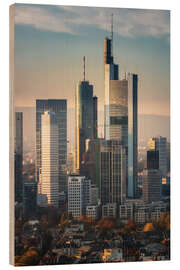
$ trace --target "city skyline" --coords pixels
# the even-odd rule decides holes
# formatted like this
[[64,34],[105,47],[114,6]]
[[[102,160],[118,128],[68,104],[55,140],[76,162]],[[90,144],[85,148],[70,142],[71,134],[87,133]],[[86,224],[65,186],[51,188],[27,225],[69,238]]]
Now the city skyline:
[[13,19],[14,35],[14,59],[13,66],[15,70],[13,110],[15,117],[14,151],[13,166],[14,173],[13,222],[14,227],[12,261],[16,265],[37,265],[143,261],[170,260],[170,207],[171,197],[170,193],[171,175],[170,156],[171,152],[170,133],[169,44],[169,11],[155,10],[100,8],[13,4],[9,12]]
[[[139,75],[139,102],[138,113],[145,114],[169,115],[170,111],[169,104],[169,25],[169,11],[155,10],[148,10],[101,8],[45,6],[41,5],[29,5],[15,4],[15,73],[16,77],[15,86],[15,106],[34,106],[35,99],[48,98],[64,98],[68,99],[68,108],[74,107],[74,88],[77,82],[83,79],[83,67],[82,58],[85,54],[87,61],[86,67],[87,78],[94,86],[94,94],[99,97],[99,111],[103,111],[104,96],[103,85],[103,55],[102,51],[103,41],[105,37],[109,36],[111,20],[110,15],[114,13],[114,42],[115,44],[113,53],[119,68],[121,77],[128,71]],[[50,21],[49,25],[43,23],[48,17]],[[34,19],[35,14],[39,14],[39,19]],[[97,23],[92,23],[92,18],[97,19]],[[77,16],[82,13],[87,16]],[[68,73],[68,83],[65,78]],[[83,27],[79,24],[83,22]]]
[[[113,48],[113,52],[115,63],[119,65],[119,75],[122,79],[127,71],[138,74],[139,85],[138,86],[138,115],[146,115],[161,116],[166,120],[160,121],[151,136],[163,135],[169,137],[170,113],[169,56],[170,45],[169,42],[169,11],[155,10],[147,10],[125,9],[76,7],[56,6],[15,4],[15,107],[20,107],[35,108],[36,99],[45,99],[49,98],[58,99],[67,99],[68,120],[73,119],[75,107],[75,87],[79,81],[83,80],[83,56],[86,55],[86,78],[94,87],[94,93],[98,98],[98,135],[102,137],[104,134],[104,102],[105,98],[104,93],[104,76],[103,69],[104,55],[102,50],[104,38],[109,37],[111,29],[111,14],[114,14],[113,18],[114,22],[113,33],[114,44]],[[75,134],[72,133],[72,129],[68,126],[68,139],[70,142],[70,149],[74,149]],[[25,132],[24,137],[33,138],[32,129],[32,125],[30,129],[31,136]],[[144,132],[140,130],[140,140],[142,140]],[[138,129],[142,129],[144,122],[141,121]],[[97,24],[93,23],[91,17],[97,19]],[[34,18],[34,14],[39,14],[39,20]],[[47,24],[46,19],[51,19],[51,23]],[[80,23],[84,20],[83,27]],[[152,125],[152,120],[147,125]],[[27,117],[33,117],[31,113]],[[145,16],[149,19],[144,21]]]

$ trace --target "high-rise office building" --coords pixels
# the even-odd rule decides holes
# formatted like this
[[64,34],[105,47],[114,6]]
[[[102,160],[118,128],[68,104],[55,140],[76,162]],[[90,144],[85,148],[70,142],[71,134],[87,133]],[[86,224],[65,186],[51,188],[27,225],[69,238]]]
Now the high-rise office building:
[[68,177],[68,213],[73,215],[72,216],[75,218],[77,218],[81,216],[85,216],[86,214],[86,205],[87,207],[90,203],[91,182],[92,181],[88,180],[85,176],[81,176],[73,175]]
[[42,144],[41,141],[41,119],[42,113],[43,115],[45,111],[48,111],[56,113],[56,117],[58,125],[59,137],[58,147],[59,155],[59,159],[58,157],[59,163],[58,167],[59,171],[59,192],[67,191],[67,176],[66,172],[67,156],[67,101],[64,99],[43,99],[41,100],[36,100],[36,173],[37,181],[39,181],[39,176],[41,172],[41,166],[42,168],[41,159]]
[[151,202],[160,201],[161,197],[161,176],[159,170],[155,169],[147,169],[143,171],[143,198],[144,202],[151,203]]
[[25,181],[23,185],[23,214],[26,216],[31,217],[31,218],[36,216],[37,204],[37,182],[35,181]]
[[[75,100],[76,119],[75,126],[76,131],[75,134],[75,147],[76,145],[75,154],[75,166],[76,172],[80,173],[81,169],[81,166],[84,162],[85,146],[87,138],[88,139],[92,139],[97,136],[97,97],[93,97],[93,85],[89,84],[89,82],[85,80],[85,70],[84,72],[84,80],[79,82],[76,87]],[[84,71],[85,69],[85,63],[84,65]],[[85,62],[85,57],[84,59],[84,64]]]
[[58,122],[56,118],[56,114],[54,112],[50,112],[46,111],[41,117],[41,169],[40,180],[39,185],[40,183],[40,188],[39,192],[42,199],[40,203],[42,206],[46,206],[50,205],[58,207],[59,195],[59,151],[58,147],[59,141],[59,131]]
[[81,168],[82,175],[85,175],[86,177],[91,179],[92,184],[96,185],[99,189],[100,181],[100,147],[101,141],[104,139],[101,139],[97,138],[99,139],[87,140],[86,141],[86,147],[85,160]]
[[93,128],[94,130],[93,135],[93,139],[97,139],[98,137],[98,115],[97,106],[98,104],[97,103],[98,99],[95,95],[93,98]]
[[132,197],[131,198],[136,196],[137,182],[137,167],[138,147],[138,118],[137,114],[138,108],[138,76],[135,74],[128,73],[127,77],[128,83],[128,193],[128,197]]
[[[159,151],[155,150],[150,150],[148,151],[147,152],[147,170],[146,168],[143,172],[142,178],[143,194],[143,198],[144,202],[150,203],[155,201],[159,201],[161,198],[161,173],[159,169]],[[154,147],[152,142],[149,143]]]
[[149,139],[148,142],[148,149],[151,150],[155,151],[159,151],[159,169],[163,176],[166,176],[168,170],[167,155],[167,141],[166,137],[162,137],[161,136],[157,137],[154,137]]
[[15,150],[14,148],[15,154],[15,178],[15,201],[21,202],[22,201],[23,191],[23,176],[22,172],[23,168],[23,113],[21,112],[16,112],[15,115],[15,136],[14,134],[15,142]]
[[152,151],[147,151],[147,169],[159,169],[159,151],[154,150],[156,151],[150,150]]
[[[137,97],[138,89],[138,76],[135,74],[128,73],[123,80],[119,80],[118,65],[114,64],[113,59],[113,31],[111,30],[111,38],[106,38],[104,42],[104,80],[105,94],[104,117],[104,132],[106,140],[116,140],[120,141],[123,146],[127,148],[127,193],[128,197],[134,197],[136,194],[137,170],[137,157],[138,153],[137,148],[137,129],[138,125],[137,110],[138,106],[137,105],[138,95]],[[112,30],[113,30],[113,24],[112,26]]]
[[105,140],[101,142],[100,151],[100,195],[101,203],[104,204],[111,203],[115,203],[119,204],[123,202],[126,198],[126,169],[127,159],[126,150],[122,145],[120,141],[112,140],[106,141],[108,140]]

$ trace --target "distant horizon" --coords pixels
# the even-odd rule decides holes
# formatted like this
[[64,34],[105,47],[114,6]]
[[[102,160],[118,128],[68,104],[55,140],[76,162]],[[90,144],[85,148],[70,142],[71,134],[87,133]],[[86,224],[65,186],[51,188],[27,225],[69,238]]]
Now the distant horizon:
[[[139,146],[142,141],[146,142],[148,138],[153,137],[155,137],[159,135],[167,137],[168,141],[170,141],[170,116],[163,115],[143,114],[138,114],[138,138]],[[34,142],[35,144],[35,117],[36,107],[31,106],[27,107],[23,106],[21,107],[17,107],[16,106],[15,111],[29,110],[34,112],[34,116],[26,112],[24,116],[24,139],[26,143],[24,144],[30,144],[28,148],[32,148],[32,142],[30,142],[30,140]],[[67,122],[68,126],[67,127],[68,136],[68,140],[71,140],[71,145],[69,150],[74,148],[74,129],[71,127],[75,124],[73,124],[73,119],[71,119],[71,123]],[[71,114],[74,118],[74,112],[75,108],[74,108],[67,109],[68,119],[71,118]],[[104,115],[103,111],[99,111],[99,115],[101,113],[102,115],[101,119]],[[101,123],[101,129],[103,132],[103,127]],[[32,122],[27,121],[31,118]],[[154,123],[153,127],[151,128],[152,123]],[[157,118],[155,120],[151,119],[153,118]],[[101,121],[102,123],[102,118]],[[34,125],[34,130],[33,128]]]
[[170,13],[168,10],[155,10],[137,9],[69,6],[21,4],[15,4],[15,98],[15,106],[32,106],[36,99],[46,99],[50,98],[67,99],[69,107],[73,107],[76,84],[83,79],[83,56],[86,56],[86,78],[94,87],[94,93],[98,98],[99,110],[102,111],[104,104],[104,66],[103,62],[104,54],[104,40],[110,33],[111,14],[113,13],[113,19],[114,23],[113,28],[113,47],[114,63],[119,64],[120,78],[123,78],[125,72],[130,72],[138,74],[139,81],[138,90],[138,112],[144,114],[170,115],[170,25],[169,21]]

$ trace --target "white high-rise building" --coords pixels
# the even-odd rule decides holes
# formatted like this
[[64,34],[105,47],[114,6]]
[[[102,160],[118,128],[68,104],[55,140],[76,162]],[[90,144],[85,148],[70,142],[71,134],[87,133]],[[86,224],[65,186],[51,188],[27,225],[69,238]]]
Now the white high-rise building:
[[68,181],[68,211],[69,215],[71,213],[74,218],[77,218],[86,214],[86,206],[90,204],[90,197],[91,181],[85,178],[87,177],[83,176],[80,176],[72,175],[74,176],[69,176]]
[[45,206],[52,205],[58,208],[59,186],[59,174],[58,165],[59,159],[58,144],[59,140],[58,125],[56,117],[56,114],[52,112],[46,111],[41,117],[41,161],[42,167],[40,177],[40,197],[43,199],[39,202]]

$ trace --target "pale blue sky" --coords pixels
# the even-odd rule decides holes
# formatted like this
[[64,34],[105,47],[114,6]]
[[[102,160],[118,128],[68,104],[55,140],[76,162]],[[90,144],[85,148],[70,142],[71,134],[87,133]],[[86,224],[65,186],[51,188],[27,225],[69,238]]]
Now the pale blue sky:
[[67,98],[69,107],[74,107],[74,94],[75,84],[82,79],[82,58],[85,54],[87,61],[87,79],[94,84],[94,91],[99,99],[99,109],[103,110],[104,95],[103,74],[103,42],[105,37],[109,35],[111,16],[112,12],[114,15],[114,54],[115,62],[119,65],[120,73],[123,77],[125,71],[138,73],[140,79],[139,88],[139,113],[150,114],[169,115],[169,100],[170,96],[169,83],[169,52],[170,48],[169,39],[169,22],[170,16],[169,11],[155,10],[118,9],[61,6],[31,5],[15,4],[15,102],[17,106],[34,106],[36,98]]
[[[114,13],[114,40],[113,44],[114,58],[115,63],[119,65],[120,74],[122,79],[125,72],[133,72],[139,74],[138,105],[138,114],[159,115],[169,116],[170,112],[170,17],[169,11],[102,8],[59,6],[31,5],[15,4],[15,106],[20,107],[35,106],[35,100],[39,98],[66,98],[68,102],[68,108],[74,108],[74,103],[75,85],[83,77],[83,66],[82,59],[85,54],[86,58],[86,77],[94,86],[94,92],[98,97],[99,123],[99,136],[103,131],[103,121],[104,87],[103,76],[104,38],[110,35],[110,30],[111,14]],[[159,135],[165,135],[169,134],[169,121],[163,121],[159,130],[157,127],[152,129],[154,136]],[[144,130],[148,125],[152,125],[152,121],[147,122],[145,127],[140,120],[139,131],[140,137],[144,136]],[[68,115],[72,127],[74,121],[70,112]],[[68,136],[72,142],[73,135],[69,130]],[[32,130],[36,127],[32,126]]]

